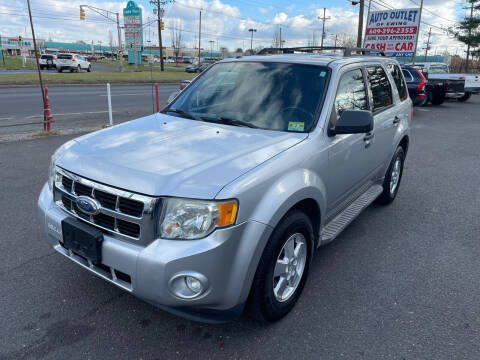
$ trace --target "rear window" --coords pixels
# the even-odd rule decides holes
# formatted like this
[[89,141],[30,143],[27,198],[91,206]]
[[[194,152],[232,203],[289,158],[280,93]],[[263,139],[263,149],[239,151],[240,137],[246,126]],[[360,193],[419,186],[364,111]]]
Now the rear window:
[[72,57],[71,55],[67,54],[61,54],[56,58],[61,59],[71,59]]
[[448,66],[444,64],[436,64],[434,65],[430,65],[429,69],[429,73],[435,74],[436,73],[448,73]]
[[369,77],[369,81],[373,97],[373,112],[378,111],[389,106],[393,104],[392,95],[392,91],[390,83],[388,79],[387,75],[381,66],[373,66],[371,67],[367,67]]
[[388,66],[388,70],[389,70],[393,78],[398,91],[399,96],[401,100],[402,101],[406,100],[408,97],[407,87],[404,80],[399,65],[389,64]]
[[414,80],[413,75],[410,73],[411,72],[405,69],[402,70],[402,71],[406,81],[408,81],[406,82],[412,81]]
[[50,55],[42,55],[41,57],[42,59],[46,59],[51,60],[53,57]]

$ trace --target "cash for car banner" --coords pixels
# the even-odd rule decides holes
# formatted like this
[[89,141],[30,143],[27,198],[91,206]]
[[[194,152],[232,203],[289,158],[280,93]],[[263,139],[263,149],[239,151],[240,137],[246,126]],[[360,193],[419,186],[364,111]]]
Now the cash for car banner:
[[364,47],[384,51],[386,56],[399,57],[409,57],[413,56],[415,49],[419,26],[420,12],[420,8],[411,8],[407,9],[399,9],[380,11],[376,11],[370,12],[367,22]]

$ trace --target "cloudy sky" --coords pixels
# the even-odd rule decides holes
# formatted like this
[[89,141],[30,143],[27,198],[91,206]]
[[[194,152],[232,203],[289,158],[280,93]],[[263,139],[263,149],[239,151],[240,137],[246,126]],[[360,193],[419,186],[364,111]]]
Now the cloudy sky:
[[[182,27],[184,46],[192,47],[198,40],[198,25],[199,9],[203,9],[202,16],[202,48],[210,49],[210,40],[214,40],[215,47],[225,46],[232,50],[239,47],[250,48],[250,28],[256,28],[253,47],[270,46],[275,32],[281,25],[283,37],[286,41],[286,46],[306,45],[313,36],[319,38],[321,31],[321,22],[317,18],[322,15],[325,6],[328,19],[326,22],[327,45],[333,45],[335,34],[339,34],[343,37],[355,37],[358,21],[358,5],[354,6],[348,0],[326,0],[321,3],[303,0],[176,0],[173,4],[166,5],[165,20],[164,44],[170,45],[171,29],[175,23]],[[116,46],[116,29],[115,24],[88,10],[86,14],[86,21],[79,21],[79,5],[86,4],[121,13],[127,1],[77,0],[31,0],[32,9],[37,37],[57,41],[77,41],[109,43],[109,33],[112,33]],[[423,47],[427,31],[432,27],[432,52],[436,50],[440,53],[447,50],[451,53],[462,53],[463,46],[442,30],[452,26],[465,15],[465,2],[461,0],[424,0],[425,10],[422,15],[422,21],[419,48]],[[27,15],[26,0],[0,0],[0,36],[31,36]],[[419,0],[372,0],[372,10],[391,8],[407,8],[418,7]],[[153,7],[148,0],[138,0],[137,4],[143,8],[143,24],[153,21]],[[154,45],[158,43],[155,23],[150,26],[145,27],[144,40]]]

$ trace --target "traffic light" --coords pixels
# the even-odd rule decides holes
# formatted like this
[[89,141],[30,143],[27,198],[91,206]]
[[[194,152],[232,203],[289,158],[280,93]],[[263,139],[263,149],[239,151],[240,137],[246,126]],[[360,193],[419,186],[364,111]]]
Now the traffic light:
[[161,20],[160,25],[161,30],[164,30],[164,22],[162,21]]
[[85,20],[85,11],[81,6],[80,9],[80,20]]

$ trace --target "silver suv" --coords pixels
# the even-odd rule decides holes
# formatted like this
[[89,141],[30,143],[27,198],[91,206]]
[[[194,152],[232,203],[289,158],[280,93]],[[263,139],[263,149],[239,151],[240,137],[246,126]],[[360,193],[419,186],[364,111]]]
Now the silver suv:
[[311,54],[274,54],[220,61],[198,77],[159,113],[83,136],[64,144],[52,155],[48,182],[42,189],[38,203],[40,220],[47,238],[56,251],[89,271],[148,302],[174,313],[201,321],[226,321],[240,315],[247,303],[253,314],[267,321],[275,321],[287,314],[298,300],[306,281],[315,249],[331,241],[366,207],[375,200],[387,205],[394,200],[398,191],[409,143],[409,125],[412,115],[412,106],[400,66],[395,60],[376,56],[347,56]]

